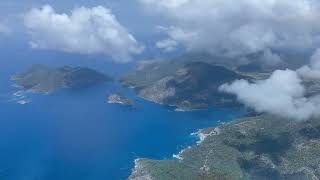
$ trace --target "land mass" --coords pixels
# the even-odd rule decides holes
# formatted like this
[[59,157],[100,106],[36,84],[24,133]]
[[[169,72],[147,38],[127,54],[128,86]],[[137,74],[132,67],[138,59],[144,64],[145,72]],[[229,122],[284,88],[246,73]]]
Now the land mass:
[[111,81],[111,78],[103,74],[91,69],[84,67],[73,67],[67,66],[56,68],[52,68],[45,65],[40,65],[38,64],[33,66],[24,72],[19,74],[12,77],[12,80],[16,83],[17,87],[19,87],[26,91],[37,93],[50,93],[57,90],[62,88],[75,89],[88,87],[106,82]]
[[[307,121],[297,121],[265,114],[256,115],[253,111],[250,117],[244,118],[222,126],[202,130],[197,133],[201,140],[198,144],[186,149],[175,155],[176,159],[166,160],[136,159],[135,166],[129,180],[197,180],[201,179],[232,180],[246,179],[265,180],[320,179],[320,119],[311,119]],[[213,106],[233,108],[242,107],[233,96],[219,92],[219,88],[222,84],[231,82],[238,79],[244,79],[251,81],[267,79],[273,70],[265,68],[257,63],[236,65],[235,63],[230,64],[222,58],[206,56],[197,56],[191,55],[172,60],[142,62],[134,72],[124,77],[121,82],[126,86],[133,87],[138,95],[150,101],[162,104],[175,106],[180,111],[185,111],[197,109],[204,109]],[[306,97],[320,93],[320,82],[312,80],[303,80],[306,90]],[[287,68],[299,66],[295,63],[276,68]]]
[[292,179],[320,179],[320,123],[319,119],[313,119],[306,121],[297,121],[276,117],[269,115],[261,115],[263,116],[252,117],[239,120],[219,127],[206,129],[199,132],[202,141],[197,145],[186,149],[178,155],[179,159],[167,160],[160,160],[140,159],[136,160],[136,165],[129,180],[138,180],[142,179],[147,180],[169,180],[173,179],[180,180],[190,180],[207,179],[228,180],[249,179],[266,180],[271,179],[275,180]]
[[176,107],[178,111],[187,111],[201,109],[206,109],[211,106],[225,107],[232,108],[237,108],[241,106],[233,95],[227,94],[219,91],[219,88],[222,84],[231,82],[240,79],[245,79],[249,80],[266,78],[270,74],[267,72],[241,72],[237,70],[237,67],[221,63],[221,60],[208,56],[184,56],[183,58],[170,60],[144,62],[140,63],[135,71],[128,75],[122,78],[122,85],[129,87],[133,87],[137,94],[144,99],[157,103]]
[[108,103],[113,104],[118,104],[128,106],[134,106],[135,103],[133,103],[135,102],[127,98],[126,97],[119,94],[112,94],[114,95],[110,95],[108,98]]

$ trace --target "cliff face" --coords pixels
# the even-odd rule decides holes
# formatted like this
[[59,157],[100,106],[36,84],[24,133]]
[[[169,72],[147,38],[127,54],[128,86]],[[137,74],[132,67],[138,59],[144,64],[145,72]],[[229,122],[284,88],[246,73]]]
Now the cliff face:
[[34,65],[24,72],[13,77],[14,82],[15,81],[16,85],[28,91],[38,93],[49,93],[61,88],[69,88],[73,89],[77,88],[88,87],[96,84],[103,83],[107,81],[112,80],[108,76],[88,68],[76,67],[71,67],[67,66],[59,68],[51,68],[47,66],[43,65]]
[[220,127],[202,130],[199,134],[202,140],[201,143],[184,151],[180,154],[181,160],[165,160],[161,161],[144,159],[137,160],[135,169],[129,179],[138,179],[141,177],[145,177],[156,180],[185,179],[195,180],[202,179],[251,179],[264,180],[271,179],[275,180],[286,179],[320,179],[320,123],[319,119],[313,119],[305,122],[301,122],[285,119],[281,119],[272,116],[264,115],[261,116],[243,119]]

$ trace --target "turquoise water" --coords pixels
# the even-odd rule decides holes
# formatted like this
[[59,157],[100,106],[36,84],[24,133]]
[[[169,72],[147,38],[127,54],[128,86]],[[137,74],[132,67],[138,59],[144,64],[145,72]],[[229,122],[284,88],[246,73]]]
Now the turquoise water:
[[[184,148],[195,143],[197,139],[189,135],[199,129],[218,125],[218,121],[226,122],[242,115],[242,112],[219,109],[212,109],[208,111],[188,112],[182,113],[174,112],[172,108],[159,105],[148,102],[135,96],[131,90],[121,88],[117,83],[105,84],[90,88],[75,91],[65,90],[49,95],[39,95],[25,94],[28,98],[32,99],[32,103],[25,105],[17,104],[12,94],[17,91],[9,80],[12,74],[26,68],[33,63],[44,63],[57,65],[56,61],[23,61],[16,57],[0,62],[3,68],[0,75],[0,180],[89,180],[124,179],[129,175],[134,165],[134,160],[139,157],[161,159],[166,159],[170,158]],[[137,104],[137,108],[131,108],[108,104],[107,100],[108,94],[120,92],[135,100]],[[112,72],[111,69],[118,69],[118,65],[114,68],[109,65],[100,65],[93,61],[85,61],[84,65],[89,65],[101,71],[116,75],[120,72]],[[61,56],[50,55],[50,59],[56,58]],[[59,64],[66,64],[65,60]],[[125,67],[120,71],[126,71]],[[68,65],[73,63],[67,61]]]

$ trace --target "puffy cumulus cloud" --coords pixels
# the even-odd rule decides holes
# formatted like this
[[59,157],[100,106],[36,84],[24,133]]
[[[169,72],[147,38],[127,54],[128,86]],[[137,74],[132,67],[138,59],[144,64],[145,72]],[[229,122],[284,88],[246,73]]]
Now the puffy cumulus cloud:
[[156,43],[156,47],[165,51],[165,52],[169,52],[173,51],[177,48],[178,44],[175,40],[169,39],[166,39],[159,41]]
[[115,61],[122,62],[126,62],[130,60],[132,55],[142,53],[143,48],[136,40],[118,21],[109,9],[99,6],[91,8],[82,7],[73,9],[69,15],[64,13],[60,14],[56,12],[49,4],[40,8],[34,8],[24,15],[24,23],[31,36],[31,43],[32,48],[47,49],[58,50],[72,53],[89,54],[101,54],[111,56]]
[[305,96],[306,91],[301,79],[296,71],[288,70],[277,70],[271,75],[269,79],[258,81],[254,83],[250,83],[245,80],[238,80],[230,84],[225,84],[220,87],[221,91],[229,93],[236,95],[239,101],[250,107],[254,109],[258,112],[265,112],[284,117],[289,118],[300,120],[305,120],[320,115],[319,109],[320,107],[320,97],[316,96],[307,98]]
[[[146,9],[152,9],[151,13],[155,13],[169,19],[172,26],[166,29],[169,38],[182,44],[187,50],[194,51],[205,51],[220,55],[223,54],[234,57],[243,56],[251,53],[262,52],[266,50],[284,49],[306,49],[320,45],[320,25],[318,21],[320,17],[320,1],[314,0],[262,0],[195,0],[139,0]],[[279,61],[279,57],[271,57],[275,62]]]
[[317,49],[313,55],[312,56],[310,60],[310,64],[308,65],[306,65],[297,70],[297,71],[303,78],[310,79],[320,79],[320,49]]

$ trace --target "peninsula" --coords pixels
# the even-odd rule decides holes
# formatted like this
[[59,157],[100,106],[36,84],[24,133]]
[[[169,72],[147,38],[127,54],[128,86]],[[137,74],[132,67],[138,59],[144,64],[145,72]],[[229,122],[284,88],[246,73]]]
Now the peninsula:
[[52,68],[45,65],[41,65],[37,64],[28,69],[24,72],[16,75],[11,78],[15,82],[16,86],[26,91],[36,93],[41,93],[45,94],[50,93],[62,88],[75,89],[88,87],[106,82],[111,81],[111,78],[101,73],[89,68],[83,67],[75,67],[67,66],[56,68]]

